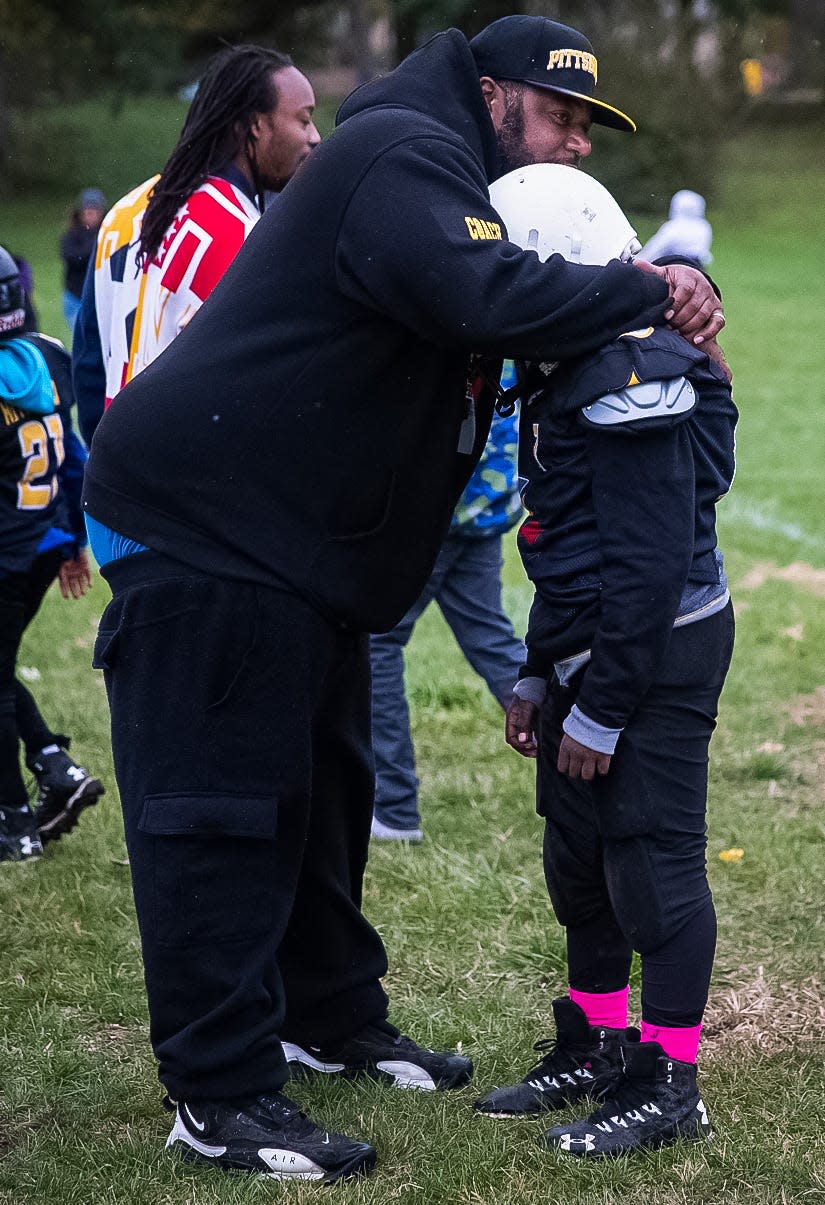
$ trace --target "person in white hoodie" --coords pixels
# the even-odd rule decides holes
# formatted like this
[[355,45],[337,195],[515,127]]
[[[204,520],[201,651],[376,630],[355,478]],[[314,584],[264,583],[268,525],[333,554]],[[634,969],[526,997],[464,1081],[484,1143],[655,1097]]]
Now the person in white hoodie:
[[663,223],[642,249],[641,257],[651,262],[667,257],[677,256],[701,269],[713,262],[710,250],[712,239],[712,228],[705,216],[706,206],[705,198],[693,190],[681,189],[674,194],[670,203],[668,220]]

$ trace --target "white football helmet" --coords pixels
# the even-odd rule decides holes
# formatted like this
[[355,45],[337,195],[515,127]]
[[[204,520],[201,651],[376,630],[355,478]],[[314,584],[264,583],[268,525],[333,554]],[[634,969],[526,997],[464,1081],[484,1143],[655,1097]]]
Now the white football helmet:
[[612,259],[628,260],[639,251],[641,246],[629,221],[607,189],[591,176],[579,169],[559,164],[532,164],[511,172],[494,182],[489,189],[491,203],[503,219],[509,240],[522,248],[536,251],[542,262],[557,252],[570,262],[600,266]]

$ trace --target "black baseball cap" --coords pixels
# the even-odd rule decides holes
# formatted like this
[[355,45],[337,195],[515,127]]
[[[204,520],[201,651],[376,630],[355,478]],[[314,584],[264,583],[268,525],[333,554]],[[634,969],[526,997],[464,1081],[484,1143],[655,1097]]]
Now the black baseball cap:
[[495,80],[510,80],[576,97],[588,103],[594,122],[619,130],[634,132],[637,126],[630,117],[613,106],[594,97],[598,71],[597,61],[590,41],[575,29],[543,17],[530,15],[512,15],[495,20],[469,41],[469,45],[477,64],[480,76],[487,76]]

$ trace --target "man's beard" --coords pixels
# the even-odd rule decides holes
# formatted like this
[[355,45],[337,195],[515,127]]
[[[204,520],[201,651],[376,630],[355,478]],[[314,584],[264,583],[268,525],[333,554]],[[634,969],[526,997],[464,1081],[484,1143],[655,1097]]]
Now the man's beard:
[[508,97],[502,122],[497,134],[497,141],[501,174],[503,175],[534,162],[534,158],[525,144],[525,122],[522,96],[517,93]]

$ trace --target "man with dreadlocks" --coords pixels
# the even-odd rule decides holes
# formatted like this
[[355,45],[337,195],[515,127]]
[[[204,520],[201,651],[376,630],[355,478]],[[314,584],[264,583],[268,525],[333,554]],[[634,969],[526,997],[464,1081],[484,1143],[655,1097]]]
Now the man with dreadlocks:
[[221,50],[208,64],[177,143],[160,176],[153,176],[121,199],[106,216],[98,237],[96,253],[87,273],[73,346],[73,370],[81,432],[88,445],[106,406],[133,376],[154,360],[181,331],[218,282],[265,208],[265,193],[279,192],[321,139],[313,121],[315,99],[312,86],[287,55],[258,46],[244,45]]

